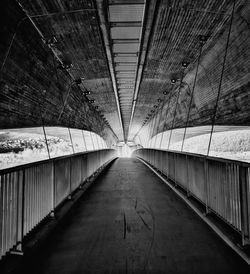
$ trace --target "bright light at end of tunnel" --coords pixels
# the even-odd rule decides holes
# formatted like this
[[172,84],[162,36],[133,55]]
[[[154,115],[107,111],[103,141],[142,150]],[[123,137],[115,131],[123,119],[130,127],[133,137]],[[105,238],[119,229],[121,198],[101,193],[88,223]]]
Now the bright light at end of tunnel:
[[131,157],[132,152],[130,148],[127,144],[124,144],[121,149],[120,157]]

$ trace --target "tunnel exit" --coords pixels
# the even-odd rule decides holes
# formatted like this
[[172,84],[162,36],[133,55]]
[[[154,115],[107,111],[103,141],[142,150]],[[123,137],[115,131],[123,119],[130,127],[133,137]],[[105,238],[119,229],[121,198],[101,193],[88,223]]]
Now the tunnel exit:
[[127,158],[131,157],[132,153],[137,147],[137,145],[133,142],[126,142],[128,143],[123,142],[119,142],[117,145],[118,155],[120,158]]

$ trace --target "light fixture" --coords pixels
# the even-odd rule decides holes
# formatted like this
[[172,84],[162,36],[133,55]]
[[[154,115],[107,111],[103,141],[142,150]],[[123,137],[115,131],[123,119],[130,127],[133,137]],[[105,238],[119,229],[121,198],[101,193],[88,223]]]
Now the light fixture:
[[182,62],[182,67],[185,68],[187,68],[189,64],[189,62],[185,61]]
[[163,94],[166,95],[167,95],[167,91],[163,91]]
[[198,37],[201,44],[204,45],[208,39],[209,37],[210,36],[200,35]]
[[176,83],[177,80],[174,78],[172,78],[171,81],[172,84]]

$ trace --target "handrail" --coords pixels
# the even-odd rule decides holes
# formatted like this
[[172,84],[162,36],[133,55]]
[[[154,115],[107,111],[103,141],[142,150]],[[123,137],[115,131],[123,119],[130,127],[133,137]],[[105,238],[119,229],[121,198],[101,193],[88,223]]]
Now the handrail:
[[111,150],[108,148],[103,148],[105,149],[100,149],[88,151],[80,152],[72,154],[62,155],[57,157],[53,157],[49,159],[45,159],[33,162],[31,162],[15,166],[11,167],[3,168],[5,169],[0,169],[0,175],[4,174],[7,172],[16,171],[21,169],[30,167],[45,163],[52,162],[55,160],[65,159],[69,157],[72,157],[87,154],[98,151],[100,151]]
[[250,163],[202,155],[198,154],[175,151],[151,149],[152,148],[142,148],[135,150],[131,155],[143,159],[161,172],[169,179],[186,191],[187,196],[191,196],[206,206],[206,214],[213,212],[223,221],[228,224],[234,229],[241,234],[242,245],[250,244]]
[[66,199],[70,197],[75,190],[81,186],[84,181],[106,164],[117,157],[117,150],[109,149],[97,150],[63,156],[26,164],[1,170],[0,173],[0,258],[12,249],[15,252],[22,252],[22,244],[25,236],[46,217],[54,213],[55,209]]
[[[163,149],[147,148],[139,148],[142,149],[149,149],[162,151],[169,152],[177,154],[187,155],[201,158],[205,158],[209,160],[209,159],[213,160],[217,160],[221,162],[236,163],[241,164],[239,165],[250,167],[250,163],[238,160],[230,159],[214,156],[210,156],[202,154],[195,153],[189,152],[180,151],[176,150]],[[139,150],[138,148],[137,150]]]

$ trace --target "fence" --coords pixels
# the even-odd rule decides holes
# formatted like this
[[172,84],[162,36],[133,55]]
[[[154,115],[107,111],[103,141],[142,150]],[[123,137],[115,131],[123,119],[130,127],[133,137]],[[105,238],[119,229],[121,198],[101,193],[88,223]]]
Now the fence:
[[211,211],[218,215],[224,221],[242,234],[242,245],[249,244],[250,236],[250,164],[243,162],[224,159],[188,153],[150,149],[139,149],[133,152],[133,156],[141,158],[152,165],[182,188],[186,190],[188,196],[193,196],[206,206],[207,213]]
[[20,250],[24,236],[26,235],[47,216],[52,213],[57,206],[74,192],[83,182],[103,165],[116,157],[116,151],[109,149],[101,150],[71,155],[38,162],[1,170],[0,171],[0,258],[8,251],[13,248]]

